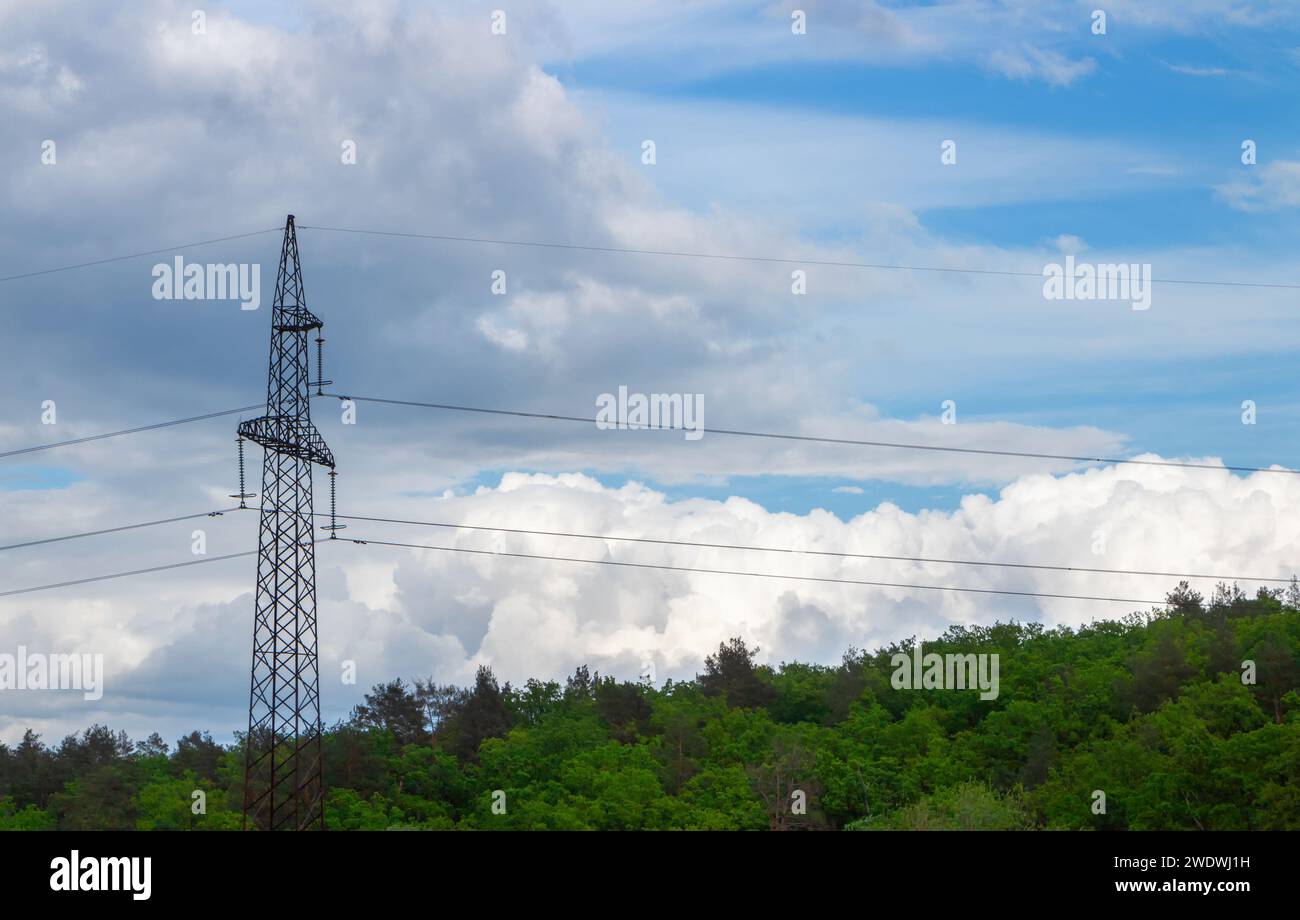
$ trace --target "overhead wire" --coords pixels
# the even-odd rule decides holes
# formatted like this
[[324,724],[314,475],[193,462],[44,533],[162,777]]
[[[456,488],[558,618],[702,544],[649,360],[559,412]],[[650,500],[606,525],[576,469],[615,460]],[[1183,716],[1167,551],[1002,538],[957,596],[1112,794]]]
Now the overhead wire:
[[[613,246],[414,232],[393,231],[318,225],[300,224],[297,229],[312,231],[445,242],[467,243],[615,254],[641,255],[712,260],[900,271],[1017,277],[1043,279],[1043,272],[944,266],[904,264],[740,254]],[[1153,278],[1153,283],[1287,289],[1300,288],[1300,283],[1170,278]]]
[[[702,426],[691,430],[709,434],[906,450],[929,451],[961,454],[1088,463],[1117,464],[1254,473],[1273,473],[1298,474],[1300,470],[1276,466],[1264,467],[1202,463],[1167,460],[1152,460],[1007,450],[821,436],[710,427]],[[324,393],[320,396],[348,400],[429,409],[580,423],[594,425],[599,421],[593,417],[503,409],[335,393]],[[682,431],[682,427],[639,425],[625,425],[629,430]]]
[[707,574],[887,588],[1056,599],[1108,602],[1157,606],[1164,606],[1167,601],[1131,598],[1025,591],[850,579],[673,565],[644,563],[552,555],[429,545],[361,538],[348,538],[337,541],[363,545],[373,545],[487,556],[586,564],[684,573]]

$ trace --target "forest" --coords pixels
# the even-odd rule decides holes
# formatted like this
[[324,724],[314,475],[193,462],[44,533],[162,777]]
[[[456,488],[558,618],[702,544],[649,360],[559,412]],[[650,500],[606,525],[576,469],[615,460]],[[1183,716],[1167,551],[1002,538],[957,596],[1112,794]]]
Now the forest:
[[[850,648],[838,665],[758,664],[758,650],[739,637],[721,645],[693,680],[652,685],[616,680],[581,667],[563,682],[531,680],[515,687],[481,667],[471,688],[397,679],[374,687],[350,717],[326,728],[322,743],[327,825],[330,830],[427,829],[1003,830],[1300,829],[1300,588],[1245,594],[1235,586],[1218,585],[1209,600],[1181,582],[1161,608],[1071,629],[1010,622],[984,627],[955,626],[923,648],[927,653],[998,656],[1000,687],[995,699],[975,689],[938,689],[926,683],[897,688],[893,656],[911,654],[913,639],[869,652]],[[140,742],[96,724],[53,745],[29,730],[17,745],[0,745],[0,829],[223,830],[241,826],[243,750],[197,730],[170,745],[156,734]]]

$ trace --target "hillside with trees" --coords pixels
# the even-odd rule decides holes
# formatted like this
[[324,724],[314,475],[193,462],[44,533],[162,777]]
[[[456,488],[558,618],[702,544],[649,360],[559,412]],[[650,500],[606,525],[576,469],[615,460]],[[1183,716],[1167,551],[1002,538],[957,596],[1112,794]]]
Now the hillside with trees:
[[[323,752],[330,829],[729,829],[733,830],[1076,829],[1298,829],[1300,819],[1300,590],[1247,596],[1221,585],[1209,601],[1183,584],[1168,596],[1168,608],[1072,629],[1013,623],[950,629],[924,651],[1000,655],[1000,693],[989,701],[973,690],[894,689],[891,657],[911,650],[911,640],[870,652],[849,649],[839,665],[756,665],[756,650],[738,638],[722,645],[693,680],[653,687],[578,670],[566,680],[502,684],[484,667],[471,688],[397,680],[375,687],[348,719],[326,729]],[[0,746],[0,829],[232,829],[240,827],[243,753],[197,730],[172,746],[156,735],[138,743],[101,725],[51,745],[29,731],[17,746]],[[205,814],[193,814],[196,789],[204,794]]]

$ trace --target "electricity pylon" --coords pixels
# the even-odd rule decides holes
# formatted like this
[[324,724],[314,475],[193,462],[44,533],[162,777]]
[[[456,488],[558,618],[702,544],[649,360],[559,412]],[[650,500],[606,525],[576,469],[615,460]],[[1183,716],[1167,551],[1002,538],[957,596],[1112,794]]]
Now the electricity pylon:
[[293,215],[287,216],[273,305],[266,416],[239,423],[239,436],[265,446],[259,531],[259,544],[243,813],[245,830],[324,830],[312,487],[312,463],[334,469],[334,457],[310,419],[309,359],[308,332],[322,328],[322,322],[307,309]]

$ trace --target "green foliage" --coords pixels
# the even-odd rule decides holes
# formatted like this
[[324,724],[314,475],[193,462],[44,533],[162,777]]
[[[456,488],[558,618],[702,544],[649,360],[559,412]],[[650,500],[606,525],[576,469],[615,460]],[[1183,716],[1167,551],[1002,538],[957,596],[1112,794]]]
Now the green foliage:
[[[868,654],[852,648],[838,666],[787,663],[767,668],[740,638],[723,643],[694,680],[653,687],[578,670],[564,682],[531,680],[515,689],[482,667],[471,688],[397,680],[375,687],[349,719],[327,729],[323,743],[327,824],[334,829],[855,829],[1300,829],[1300,590],[1251,598],[1222,585],[1209,602],[1184,584],[1170,594],[1168,609],[1073,629],[1014,623],[953,627],[925,651],[1000,656],[998,697],[981,701],[978,691],[893,688],[891,655],[912,649],[904,642]],[[12,748],[0,744],[0,830],[104,828],[188,830],[233,829],[241,825],[243,750],[194,731],[171,747],[155,735],[138,744],[97,725],[50,748],[32,731]],[[206,811],[194,814],[195,790],[205,793]]]
[[52,830],[56,828],[56,821],[54,815],[31,804],[19,809],[10,797],[0,797],[0,830]]
[[880,817],[859,819],[845,826],[845,830],[1028,830],[1034,827],[1029,807],[1020,788],[1001,793],[977,782],[961,782]]

